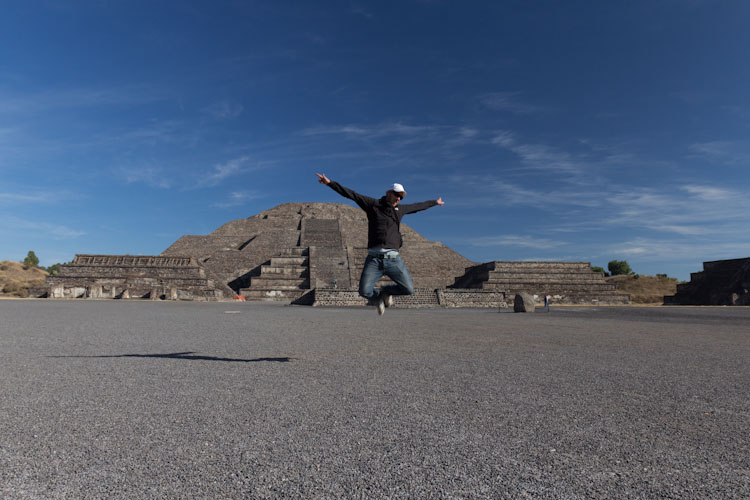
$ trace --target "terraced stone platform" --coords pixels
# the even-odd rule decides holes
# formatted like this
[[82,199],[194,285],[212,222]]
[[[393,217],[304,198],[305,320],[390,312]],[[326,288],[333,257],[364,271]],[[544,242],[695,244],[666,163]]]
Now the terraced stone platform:
[[134,298],[200,300],[217,300],[222,298],[222,293],[216,289],[213,282],[206,278],[204,271],[192,257],[175,256],[85,255],[79,253],[72,262],[61,266],[59,274],[47,277],[46,281],[47,291],[46,295],[50,298]]
[[631,299],[629,295],[617,293],[614,285],[605,282],[603,274],[592,270],[589,262],[505,261],[493,261],[468,268],[463,276],[457,278],[451,288],[477,289],[503,291],[507,297],[514,297],[517,293],[524,292],[534,295],[536,302],[543,303],[546,295],[551,303],[582,304],[629,304]]
[[750,305],[750,258],[735,259],[703,262],[703,271],[691,273],[691,282],[678,284],[676,294],[672,296],[664,296],[664,305]]

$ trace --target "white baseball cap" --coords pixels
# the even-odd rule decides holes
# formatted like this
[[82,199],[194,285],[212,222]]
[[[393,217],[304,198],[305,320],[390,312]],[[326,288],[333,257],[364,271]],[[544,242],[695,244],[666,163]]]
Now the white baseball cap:
[[406,195],[406,191],[402,185],[398,183],[394,183],[391,187],[390,190],[398,193],[403,193],[404,197]]

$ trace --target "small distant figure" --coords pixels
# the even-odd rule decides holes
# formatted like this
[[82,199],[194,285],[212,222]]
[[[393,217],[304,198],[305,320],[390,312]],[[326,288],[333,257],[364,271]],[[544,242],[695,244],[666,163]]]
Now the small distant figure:
[[[362,195],[329,179],[323,174],[316,173],[319,182],[328,186],[341,195],[354,201],[366,213],[368,221],[368,255],[364,265],[360,279],[359,294],[377,307],[378,314],[383,315],[386,307],[393,305],[393,295],[409,295],[414,293],[413,281],[405,266],[399,251],[403,243],[400,227],[401,220],[404,215],[424,210],[437,205],[444,205],[442,198],[411,204],[401,204],[402,199],[407,195],[402,184],[395,183],[388,189],[383,197],[377,199]],[[385,287],[378,291],[374,289],[376,283],[384,274],[396,283]]]
[[544,303],[546,311],[547,312],[549,312],[549,301],[551,297],[549,295],[545,295],[545,299]]

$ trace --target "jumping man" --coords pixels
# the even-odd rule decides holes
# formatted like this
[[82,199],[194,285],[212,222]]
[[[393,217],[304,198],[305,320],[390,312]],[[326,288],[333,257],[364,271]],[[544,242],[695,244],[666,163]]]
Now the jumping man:
[[[329,179],[323,174],[316,174],[320,183],[328,186],[341,195],[354,201],[367,214],[368,224],[368,255],[364,265],[360,279],[359,294],[371,303],[375,303],[379,314],[384,314],[385,309],[393,304],[392,295],[411,295],[414,291],[413,281],[405,266],[399,251],[403,241],[400,231],[400,222],[404,215],[424,210],[437,205],[444,205],[442,198],[411,204],[399,204],[406,194],[402,184],[394,183],[382,198],[377,199],[362,195]],[[384,287],[379,291],[374,290],[375,284],[384,274],[393,280],[396,284]]]

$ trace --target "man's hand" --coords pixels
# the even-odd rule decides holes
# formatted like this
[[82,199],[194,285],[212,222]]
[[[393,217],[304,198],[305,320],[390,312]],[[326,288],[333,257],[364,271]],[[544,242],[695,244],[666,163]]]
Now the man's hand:
[[445,205],[444,204],[444,200],[443,202],[442,197],[439,197],[436,201],[439,206]]
[[327,185],[330,184],[331,180],[327,178],[325,174],[322,174],[316,173],[318,180],[319,183]]

